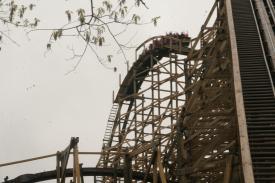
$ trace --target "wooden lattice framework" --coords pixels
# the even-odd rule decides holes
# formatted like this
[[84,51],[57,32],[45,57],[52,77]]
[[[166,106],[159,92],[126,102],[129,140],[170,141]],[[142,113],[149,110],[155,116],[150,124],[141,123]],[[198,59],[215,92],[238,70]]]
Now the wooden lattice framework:
[[240,176],[237,172],[241,172],[239,164],[238,133],[237,118],[236,118],[234,89],[231,52],[226,13],[226,8],[221,0],[216,2],[210,13],[217,13],[214,25],[210,27],[206,26],[208,20],[212,20],[209,17],[203,26],[199,36],[201,45],[197,52],[191,52],[186,60],[187,65],[190,62],[196,65],[185,77],[192,78],[185,91],[188,98],[182,112],[181,120],[178,126],[178,134],[180,134],[177,138],[179,182],[240,182]]
[[[122,84],[115,102],[116,110],[116,115],[113,117],[114,121],[112,128],[112,132],[108,140],[108,135],[103,147],[103,152],[109,152],[104,157],[102,155],[97,167],[119,167],[124,165],[124,154],[128,152],[132,160],[132,170],[137,171],[143,171],[148,172],[148,177],[151,172],[151,167],[159,166],[151,163],[159,157],[163,158],[170,150],[170,145],[176,131],[176,124],[180,112],[185,102],[184,87],[185,89],[184,64],[184,60],[182,55],[186,55],[189,50],[188,46],[190,39],[184,35],[170,35],[155,37],[144,42],[137,50],[137,52],[142,52]],[[162,168],[164,172],[168,172],[176,167],[169,167],[174,165],[176,160],[176,154],[172,153],[173,155],[166,159],[167,165]],[[112,181],[108,177],[105,182]],[[170,174],[169,179],[176,175]],[[149,44],[149,50],[146,49]]]
[[[154,42],[149,46],[150,50],[139,57],[125,79],[115,101],[118,107],[110,137],[101,150],[107,155],[102,156],[97,167],[120,167],[127,163],[125,153],[130,157],[127,167],[135,171],[146,172],[145,182],[150,175],[154,183],[159,179],[164,182],[240,182],[241,165],[239,166],[240,159],[238,146],[238,127],[235,106],[235,100],[232,67],[232,59],[225,1],[216,1],[197,38],[191,41],[188,49],[184,47],[184,43],[174,35],[167,37],[155,37],[141,45],[145,47],[150,40]],[[104,177],[97,182],[105,182],[120,181],[110,177]],[[160,46],[154,46],[163,40],[170,40]],[[180,56],[184,53],[187,57]]]

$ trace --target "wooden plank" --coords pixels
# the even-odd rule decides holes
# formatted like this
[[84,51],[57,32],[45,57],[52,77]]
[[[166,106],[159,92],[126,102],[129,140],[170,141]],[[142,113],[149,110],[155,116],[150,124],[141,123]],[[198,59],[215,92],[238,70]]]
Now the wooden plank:
[[154,161],[153,168],[153,183],[158,183],[158,178],[157,165],[157,161],[158,160]]
[[232,171],[232,164],[233,156],[231,155],[229,155],[226,160],[226,166],[224,174],[224,178],[223,183],[230,183]]
[[73,155],[74,159],[73,164],[74,164],[73,171],[73,176],[74,174],[73,178],[75,183],[81,183],[80,171],[78,151],[78,146],[76,145],[73,149]]
[[164,171],[164,170],[161,160],[160,151],[158,151],[157,154],[157,161],[156,161],[158,165],[160,177],[162,183],[167,183],[166,178]]

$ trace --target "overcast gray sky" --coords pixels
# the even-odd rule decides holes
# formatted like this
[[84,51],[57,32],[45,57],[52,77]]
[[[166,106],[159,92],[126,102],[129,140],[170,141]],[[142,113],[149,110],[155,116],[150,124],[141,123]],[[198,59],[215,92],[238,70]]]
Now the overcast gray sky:
[[[72,47],[81,50],[82,46],[78,40],[73,41],[62,40],[55,44],[52,51],[45,53],[45,48],[50,32],[37,32],[30,34],[28,39],[22,31],[12,31],[11,36],[18,41],[20,47],[6,41],[0,53],[0,142],[1,146],[0,163],[8,162],[38,156],[54,153],[65,148],[69,142],[71,136],[80,136],[79,151],[100,151],[106,123],[112,104],[112,90],[118,91],[118,74],[126,75],[126,69],[122,55],[116,55],[111,66],[118,66],[118,72],[114,72],[103,67],[91,52],[87,52],[77,70],[69,75],[65,75],[74,65],[77,60],[66,60],[73,55],[67,48]],[[161,16],[158,26],[148,25],[130,28],[122,38],[126,40],[133,36],[132,45],[137,45],[152,36],[164,34],[171,31],[176,32],[188,31],[192,37],[196,36],[211,7],[214,0],[147,0],[149,11],[142,7],[140,11],[144,20],[154,16]],[[35,1],[37,6],[34,12],[41,20],[41,27],[53,27],[62,25],[66,19],[64,12],[67,9],[77,9],[82,6],[87,6],[88,0],[76,0],[62,1],[51,0],[43,1]],[[0,168],[0,177],[1,181],[7,175],[13,177],[25,173],[33,173],[45,170],[51,170],[55,168],[55,159],[40,161],[14,166]],[[95,166],[98,156],[86,157],[81,156],[79,161],[84,162],[84,166]],[[127,53],[131,63],[134,61],[134,49]],[[106,49],[98,52],[103,55],[109,53]],[[117,50],[114,45],[112,50]]]

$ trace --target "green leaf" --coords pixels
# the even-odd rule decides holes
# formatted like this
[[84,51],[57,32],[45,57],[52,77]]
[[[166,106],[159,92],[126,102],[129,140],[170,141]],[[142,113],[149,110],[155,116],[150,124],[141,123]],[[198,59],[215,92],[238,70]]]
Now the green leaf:
[[80,17],[80,15],[84,15],[85,14],[85,10],[80,8],[80,9],[77,10],[77,13]]
[[97,9],[97,16],[102,16],[105,12],[105,10],[101,7]]
[[98,38],[94,36],[93,35],[92,40],[94,43],[95,44],[97,44],[98,40]]
[[126,14],[128,12],[128,8],[129,7],[125,6],[123,8]]
[[66,16],[67,14],[68,22],[71,22],[71,17],[72,11],[68,10],[66,10],[65,12]]
[[112,4],[108,1],[103,1],[103,6],[105,6],[107,11],[111,12],[112,6]]
[[136,0],[135,2],[136,6],[138,6],[139,8],[140,4],[140,0]]
[[87,43],[90,42],[90,38],[91,32],[87,31],[84,33],[85,40]]
[[125,4],[126,0],[120,0],[119,2],[119,6],[123,6]]
[[109,63],[110,61],[111,63],[113,55],[107,55],[107,59]]
[[55,41],[59,38],[61,38],[62,34],[63,34],[63,30],[62,29],[58,29],[60,30],[55,31],[52,33],[52,37],[53,37]]
[[122,18],[125,17],[125,10],[122,8],[120,8],[119,11]]
[[85,22],[85,17],[81,15],[79,18],[80,23],[83,25]]
[[36,27],[40,21],[39,19],[35,18],[34,17],[34,21],[33,26]]
[[113,17],[115,22],[119,21],[118,20],[118,12],[114,11],[113,10],[112,15]]
[[34,4],[30,4],[29,7],[30,10],[34,10],[32,9],[36,6]]
[[132,22],[133,20],[136,25],[140,20],[140,16],[139,16],[135,14],[133,14],[132,18]]
[[17,5],[15,4],[14,3],[12,0],[10,8],[9,21],[12,22],[14,18],[15,13],[17,9]]
[[160,16],[152,18],[152,23],[153,21],[154,26],[157,26],[158,21],[160,18]]
[[55,41],[56,40],[57,40],[58,35],[56,31],[55,30],[52,34],[52,35]]
[[29,21],[30,20],[26,19],[24,21],[24,25],[26,28],[29,24]]
[[23,18],[25,12],[27,8],[27,6],[26,8],[23,4],[19,10],[19,17],[22,18]]
[[47,50],[51,50],[51,44],[49,42],[47,45]]
[[105,41],[104,37],[98,37],[98,45],[101,46],[102,46]]
[[83,9],[79,9],[78,8],[77,13],[79,17],[78,19],[82,25],[83,24],[85,23],[85,10]]
[[97,33],[98,35],[102,35],[105,31],[105,27],[104,26],[100,26],[96,28]]
[[58,37],[60,38],[62,36],[63,32],[63,31],[64,30],[60,29],[56,32],[58,32]]

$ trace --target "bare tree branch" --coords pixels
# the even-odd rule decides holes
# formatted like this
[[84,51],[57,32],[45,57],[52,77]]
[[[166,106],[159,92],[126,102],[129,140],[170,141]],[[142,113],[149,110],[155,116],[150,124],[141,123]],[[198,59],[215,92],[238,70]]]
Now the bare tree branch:
[[0,31],[1,34],[7,38],[9,38],[7,39],[11,41],[11,42],[19,47],[20,47],[20,44],[18,43],[8,35],[2,31]]
[[75,71],[81,62],[84,55],[85,54],[88,47],[89,43],[87,42],[84,49],[77,62],[72,69],[65,74],[66,75],[67,75]]
[[149,7],[147,7],[146,3],[142,0],[137,0],[140,2],[144,5],[145,8],[149,9]]

